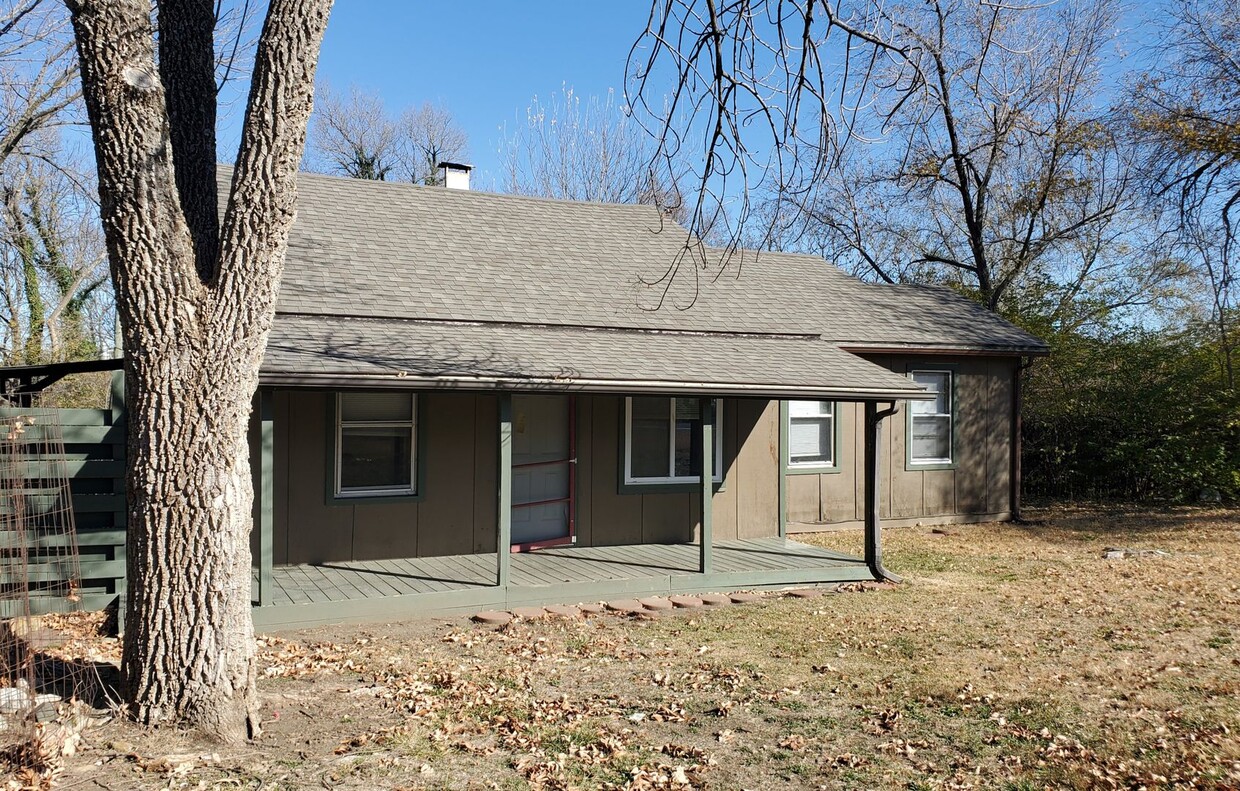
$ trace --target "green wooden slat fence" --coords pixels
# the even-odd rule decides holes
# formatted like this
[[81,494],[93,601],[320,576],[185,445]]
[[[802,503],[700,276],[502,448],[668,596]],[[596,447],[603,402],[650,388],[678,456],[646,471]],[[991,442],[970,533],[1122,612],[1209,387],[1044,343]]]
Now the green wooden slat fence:
[[[87,610],[102,609],[125,594],[126,509],[125,486],[125,436],[122,375],[118,372],[113,375],[112,407],[108,409],[57,409],[62,428],[76,529],[81,583],[81,608]],[[32,583],[58,581],[68,572],[61,557],[57,557],[54,551],[62,546],[65,539],[44,536],[26,545],[30,552],[29,579]],[[31,606],[34,613],[64,610],[57,602],[32,595]],[[16,603],[4,602],[0,609],[0,618],[18,615]],[[30,411],[17,408],[0,408],[0,416],[22,414]],[[26,492],[37,499],[38,480],[30,480]],[[29,458],[31,470],[39,470],[40,458]],[[0,576],[0,586],[20,582]],[[47,562],[40,562],[40,550],[47,550]]]

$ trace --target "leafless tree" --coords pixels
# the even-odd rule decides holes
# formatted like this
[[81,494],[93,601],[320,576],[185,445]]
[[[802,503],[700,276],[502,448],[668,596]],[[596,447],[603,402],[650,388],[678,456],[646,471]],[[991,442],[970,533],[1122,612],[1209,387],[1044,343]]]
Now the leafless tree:
[[259,3],[255,0],[215,0],[216,27],[215,32],[216,80],[218,93],[230,82],[248,77],[253,64],[253,50],[258,32],[256,28],[259,18]]
[[171,0],[157,4],[159,35],[156,39],[149,0],[66,0],[74,29],[84,98],[93,135],[103,226],[124,344],[129,423],[127,628],[122,665],[124,694],[135,717],[146,724],[188,722],[223,740],[240,740],[259,731],[254,640],[250,608],[250,538],[252,498],[247,429],[296,202],[296,178],[312,104],[315,67],[332,0],[270,0],[254,55],[250,91],[230,193],[221,217],[216,184],[216,10],[212,0]]
[[446,109],[429,103],[407,110],[398,118],[390,116],[380,95],[354,87],[344,96],[328,87],[323,87],[313,118],[308,164],[311,168],[362,179],[385,180],[403,180],[432,185],[439,184],[438,164],[443,161],[461,161],[467,149],[467,137]]
[[1180,238],[1188,255],[1198,263],[1209,293],[1211,320],[1217,327],[1227,385],[1235,387],[1234,345],[1237,305],[1233,261],[1240,215],[1240,56],[1240,9],[1230,0],[1174,0],[1169,10],[1152,69],[1134,82],[1128,111],[1134,138],[1142,148],[1154,196],[1170,203],[1179,217]]
[[[1117,233],[1114,222],[1133,203],[1129,161],[1109,127],[1097,91],[1104,48],[1111,42],[1115,3],[1006,4],[951,0],[915,3],[668,0],[654,3],[647,29],[630,56],[630,87],[665,156],[698,138],[702,151],[694,227],[703,225],[702,206],[722,206],[734,230],[748,223],[747,241],[763,246],[812,243],[835,259],[883,280],[932,279],[957,283],[993,310],[1022,278],[1057,278],[1069,289],[1102,284],[1115,262],[1082,253],[1092,242]],[[641,101],[658,87],[664,73],[674,79],[671,109]],[[1133,296],[1111,295],[1124,304]]]
[[[654,162],[683,159],[696,162],[691,171],[695,185],[686,222],[692,237],[708,227],[727,237],[729,249],[740,242],[760,206],[767,218],[785,217],[785,200],[803,195],[832,169],[838,145],[840,111],[855,92],[868,93],[876,64],[886,60],[898,66],[890,89],[914,92],[923,82],[908,53],[891,33],[899,15],[878,4],[804,0],[653,0],[645,29],[630,52],[626,71],[629,102],[637,120],[657,141]],[[662,281],[670,286],[680,269],[675,263]],[[769,234],[757,234],[758,242],[768,241]],[[708,265],[705,256],[695,262]]]
[[506,134],[500,149],[506,192],[583,201],[655,204],[677,213],[682,207],[674,173],[664,166],[662,174],[651,168],[656,152],[656,141],[617,103],[611,90],[604,99],[592,96],[583,102],[573,89],[565,87],[545,104],[536,96],[513,131]]
[[[914,94],[876,94],[873,102],[856,113],[852,133],[870,132],[879,143],[852,147],[839,161],[840,165],[803,204],[806,228],[837,258],[884,280],[931,279],[955,283],[994,310],[1025,281],[1060,285],[1066,294],[1108,293],[1107,305],[1113,309],[1141,302],[1179,269],[1159,267],[1166,257],[1140,255],[1137,245],[1146,231],[1136,221],[1137,195],[1129,152],[1116,132],[1099,95],[1104,50],[1111,42],[1115,8],[1105,2],[1012,9],[958,2],[908,13],[900,36],[918,53],[917,70],[934,78]],[[1123,258],[1106,255],[1125,239],[1128,253]],[[1124,267],[1140,269],[1140,276],[1119,277]],[[1128,294],[1115,290],[1121,280],[1135,285]]]
[[406,177],[413,182],[433,186],[440,186],[442,178],[438,165],[444,161],[460,163],[467,158],[468,136],[457,124],[451,113],[444,107],[427,102],[420,107],[408,109],[397,124],[401,134],[402,158]]
[[361,179],[384,180],[400,163],[400,133],[395,123],[389,118],[381,98],[376,94],[364,92],[353,86],[344,97],[325,85],[320,90],[312,122],[310,147],[321,169]]
[[67,17],[62,6],[49,0],[0,0],[0,169],[12,156],[42,156],[43,147],[36,139],[40,132],[65,122],[64,114],[79,98],[76,63]]

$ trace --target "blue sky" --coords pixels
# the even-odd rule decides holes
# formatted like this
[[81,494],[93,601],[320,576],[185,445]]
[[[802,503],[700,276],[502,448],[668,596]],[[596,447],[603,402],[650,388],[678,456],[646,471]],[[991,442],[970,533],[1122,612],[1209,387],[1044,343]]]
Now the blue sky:
[[[566,84],[583,97],[605,94],[610,87],[622,96],[625,59],[633,42],[644,28],[650,7],[647,0],[542,0],[522,3],[481,0],[448,3],[417,0],[337,0],[321,53],[318,78],[341,90],[353,85],[381,94],[391,112],[429,101],[448,107],[470,138],[470,157],[484,186],[497,168],[501,125],[522,117],[533,96],[548,97]],[[221,143],[230,149],[236,146],[239,117],[225,122]]]

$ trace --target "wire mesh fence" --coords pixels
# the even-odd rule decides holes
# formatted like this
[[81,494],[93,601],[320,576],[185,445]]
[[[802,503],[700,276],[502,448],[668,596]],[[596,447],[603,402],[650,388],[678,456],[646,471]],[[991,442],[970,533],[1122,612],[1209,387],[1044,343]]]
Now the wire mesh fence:
[[66,626],[81,609],[81,578],[69,470],[57,409],[34,406],[0,406],[0,736],[5,750],[20,750],[37,743],[42,724],[57,717],[79,700],[95,703],[102,690],[97,664],[74,657],[65,647]]

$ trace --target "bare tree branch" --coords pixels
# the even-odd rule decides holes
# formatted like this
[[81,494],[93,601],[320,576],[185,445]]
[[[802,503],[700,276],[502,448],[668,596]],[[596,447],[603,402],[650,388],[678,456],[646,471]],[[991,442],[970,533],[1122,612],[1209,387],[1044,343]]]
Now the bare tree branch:
[[430,185],[439,184],[438,165],[444,161],[460,162],[467,156],[468,139],[447,109],[430,103],[406,110],[398,119],[389,114],[380,95],[354,87],[344,96],[328,87],[322,87],[314,114],[307,160],[310,168],[362,179],[384,180],[395,179]]
[[507,192],[572,200],[623,203],[651,203],[673,214],[683,209],[674,172],[655,172],[651,166],[655,151],[654,142],[616,102],[610,91],[605,98],[589,97],[585,101],[567,86],[545,103],[536,96],[515,129],[505,135],[500,151]]

